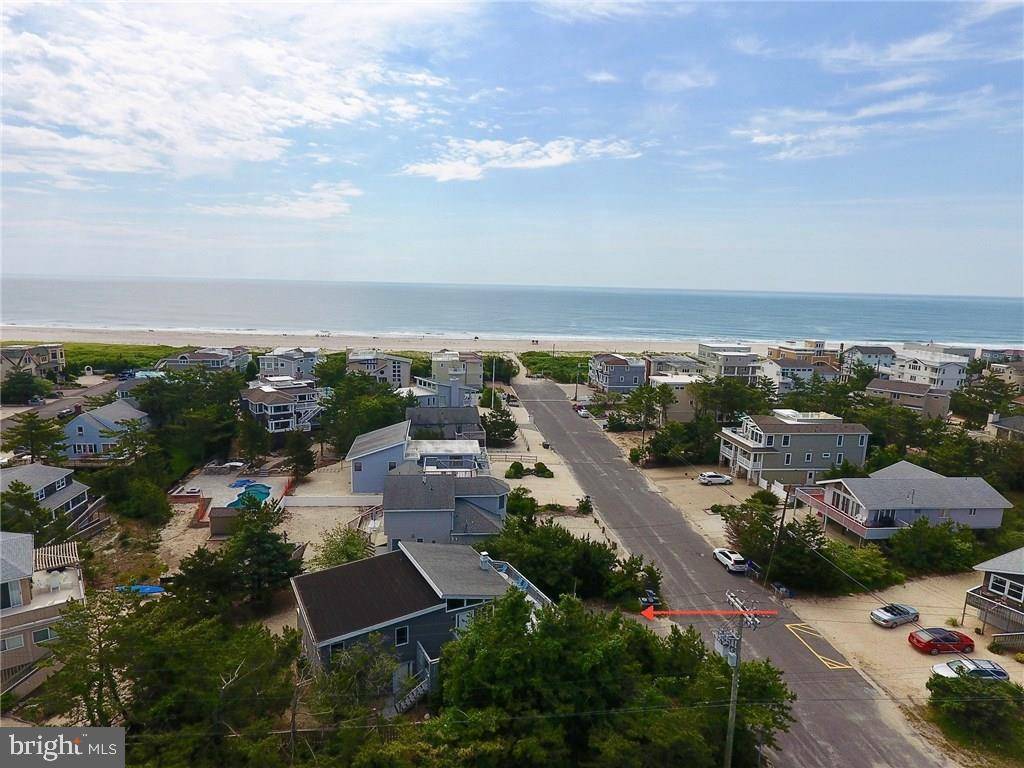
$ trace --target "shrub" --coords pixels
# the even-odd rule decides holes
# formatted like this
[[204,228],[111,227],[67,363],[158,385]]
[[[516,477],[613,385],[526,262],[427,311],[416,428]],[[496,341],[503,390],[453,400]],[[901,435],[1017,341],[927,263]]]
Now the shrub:
[[772,508],[778,507],[780,503],[780,499],[773,493],[765,489],[760,489],[750,496],[750,500]]
[[987,647],[990,652],[995,654],[1000,655],[1004,653],[1006,649],[1004,645],[997,640],[993,640]]
[[641,461],[643,453],[639,447],[634,447],[629,450],[629,460],[632,464],[639,465]]
[[116,511],[126,517],[145,520],[152,523],[161,524],[167,522],[171,516],[171,510],[166,495],[162,489],[147,479],[135,479],[128,482],[127,497],[116,505]]
[[998,739],[1008,737],[1019,725],[1024,714],[1024,689],[1018,684],[1001,681],[988,681],[964,675],[953,678],[933,674],[926,684],[930,692],[929,705],[958,726],[966,730],[985,735],[986,739]]
[[889,539],[890,552],[896,564],[914,572],[923,573],[952,573],[970,569],[976,561],[975,554],[975,537],[969,528],[956,526],[951,520],[932,526],[927,519],[921,517],[908,527],[902,528]]
[[585,496],[582,498],[577,500],[577,513],[582,514],[593,514],[594,508],[592,500],[589,496]]
[[524,465],[518,461],[513,461],[505,474],[505,478],[510,479],[521,479],[524,477],[525,471]]
[[947,626],[954,627],[959,627],[961,624],[960,620],[955,617],[949,617],[945,622]]
[[518,354],[520,359],[531,373],[538,373],[543,374],[560,383],[568,384],[575,382],[578,375],[581,384],[585,383],[588,375],[589,367],[589,356],[583,355],[555,355],[549,352],[533,351]]
[[842,592],[856,592],[862,589],[858,583],[871,590],[880,589],[896,584],[903,583],[905,576],[895,568],[876,545],[871,544],[860,547],[853,547],[843,542],[828,540],[825,546],[826,556],[857,581],[842,579],[837,582],[836,590]]
[[1014,659],[1019,663],[1024,664],[1024,652],[1022,652],[1014,655]]
[[554,478],[554,473],[542,462],[536,462],[534,469],[534,475],[543,478]]

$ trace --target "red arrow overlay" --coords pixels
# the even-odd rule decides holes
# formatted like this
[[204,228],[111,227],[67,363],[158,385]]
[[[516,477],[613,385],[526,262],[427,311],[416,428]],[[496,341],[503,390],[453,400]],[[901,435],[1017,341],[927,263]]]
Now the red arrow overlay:
[[757,617],[766,616],[774,616],[778,615],[778,611],[774,610],[752,610],[748,611],[730,610],[657,610],[652,606],[648,606],[639,613],[647,619],[653,621],[656,616],[753,616]]

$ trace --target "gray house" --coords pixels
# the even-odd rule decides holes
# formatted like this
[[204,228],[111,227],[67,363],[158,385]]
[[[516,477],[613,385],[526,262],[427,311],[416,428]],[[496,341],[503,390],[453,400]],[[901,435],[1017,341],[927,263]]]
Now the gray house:
[[483,444],[487,438],[481,424],[479,411],[473,405],[463,407],[406,407],[405,418],[411,421],[411,432],[414,437],[427,436],[448,439],[476,439]]
[[[479,398],[481,391],[465,384],[464,377],[452,373],[447,379],[415,377],[413,386],[401,390],[403,394],[413,394],[421,405],[431,405],[444,408],[451,407],[467,407],[475,405]],[[434,397],[424,394],[430,392]]]
[[401,357],[374,349],[372,350],[349,350],[347,357],[347,371],[368,375],[396,389],[410,386],[412,361],[408,358]]
[[297,379],[313,379],[313,370],[322,358],[320,349],[316,347],[277,347],[267,354],[258,356],[260,376],[287,376]]
[[647,362],[640,358],[629,358],[614,354],[602,353],[592,356],[589,362],[588,379],[591,385],[601,391],[627,394],[647,382]]
[[435,439],[415,440],[410,437],[411,421],[402,422],[361,435],[355,439],[346,457],[350,467],[352,492],[357,493],[383,493],[386,475],[405,461],[415,462],[427,472],[440,473],[448,472],[465,476],[474,476],[489,466],[486,452],[475,439]]
[[401,542],[416,542],[469,544],[495,534],[501,530],[507,513],[507,499],[510,488],[505,482],[489,476],[462,477],[439,473],[425,474],[420,466],[407,462],[387,476],[384,483],[383,502],[384,527],[392,550]]
[[149,420],[147,414],[130,405],[126,400],[122,399],[109,404],[87,411],[80,412],[64,424],[65,440],[64,456],[69,460],[76,461],[99,459],[104,455],[113,451],[117,448],[117,437],[105,433],[124,431],[124,422],[139,421],[148,428]]
[[762,480],[787,484],[809,484],[814,482],[818,474],[847,462],[859,466],[864,463],[870,431],[859,423],[844,423],[840,417],[824,412],[799,412],[788,409],[774,409],[771,415],[744,416],[738,426],[723,428],[719,435],[721,440],[719,464],[730,468],[736,476],[746,478],[749,483],[757,483]]
[[1013,505],[980,477],[946,477],[909,462],[902,461],[873,473],[868,478],[848,478],[820,481],[815,488],[801,488],[796,491],[797,499],[810,505],[826,522],[833,521],[863,540],[887,539],[902,528],[924,518],[935,525],[947,521],[974,529],[994,529],[1000,526],[1004,510]]
[[894,363],[896,353],[891,347],[874,345],[854,345],[844,351],[842,361],[842,370],[845,381],[851,376],[854,368],[858,363],[869,366],[876,371],[876,374],[882,370],[891,367]]
[[329,667],[332,654],[366,641],[371,634],[378,634],[397,657],[400,665],[394,681],[395,692],[409,675],[418,678],[408,697],[395,702],[401,712],[436,684],[441,647],[470,622],[477,607],[500,596],[513,587],[522,589],[537,608],[551,601],[509,564],[493,560],[485,553],[478,553],[468,546],[401,542],[394,551],[324,570],[294,577],[291,582],[297,605],[297,617],[304,653],[309,661],[320,668]]
[[247,348],[239,346],[229,348],[217,347],[207,347],[198,349],[194,352],[182,353],[176,356],[161,359],[156,364],[156,368],[161,369],[179,370],[195,366],[202,367],[215,371],[228,370],[244,371],[252,358]]
[[865,387],[865,393],[870,396],[882,398],[928,418],[937,418],[944,419],[948,416],[950,407],[950,395],[948,391],[935,389],[928,384],[875,378]]
[[974,566],[974,570],[984,574],[982,583],[967,591],[965,598],[964,617],[968,606],[978,609],[978,614],[985,624],[990,625],[1005,632],[1024,632],[1024,546]]
[[76,522],[89,506],[89,487],[73,479],[74,470],[37,463],[32,463],[13,467],[5,470],[0,478],[0,488],[6,492],[13,482],[19,482],[29,487],[37,501],[51,513],[53,521],[63,516],[69,524]]

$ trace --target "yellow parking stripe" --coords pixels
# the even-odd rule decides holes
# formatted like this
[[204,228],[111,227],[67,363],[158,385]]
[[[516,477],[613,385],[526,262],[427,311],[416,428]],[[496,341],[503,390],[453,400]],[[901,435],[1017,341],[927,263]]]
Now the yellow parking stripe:
[[824,639],[824,636],[810,625],[802,623],[785,624],[785,626],[799,642],[800,642],[827,668],[831,670],[852,669],[853,667],[840,661],[830,658],[819,653],[802,636],[806,636]]

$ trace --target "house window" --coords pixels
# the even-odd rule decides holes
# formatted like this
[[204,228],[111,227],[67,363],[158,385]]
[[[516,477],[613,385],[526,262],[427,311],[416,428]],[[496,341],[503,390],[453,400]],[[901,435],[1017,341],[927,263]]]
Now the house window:
[[84,435],[84,427],[82,426],[77,426],[76,429],[76,434],[80,436]]
[[639,377],[635,376],[633,378],[633,384],[638,384],[639,382]]
[[790,444],[790,435],[787,434],[782,436],[782,444],[781,442],[782,447],[788,447]]
[[395,646],[398,647],[407,645],[409,641],[409,629],[407,625],[395,628]]
[[56,482],[56,490],[62,490],[66,485],[66,477],[61,477]]
[[37,645],[58,637],[57,632],[48,627],[42,629],[33,631],[32,634],[32,642]]
[[829,452],[823,452],[822,454],[822,458],[825,459],[830,459],[831,457],[831,453]]
[[837,436],[837,440],[836,445],[838,447],[843,447],[844,439],[844,435],[841,434]]
[[362,462],[360,461],[355,461],[353,464],[353,471],[356,472],[361,472],[362,470]]
[[388,464],[388,471],[394,470],[397,466],[397,462],[395,461],[389,461]]
[[774,446],[774,435],[768,435],[765,439],[765,446],[770,447]]
[[18,607],[22,605],[22,595],[19,581],[11,581],[0,584],[0,608],[5,609],[13,607]]
[[15,635],[9,637],[0,639],[0,651],[9,651],[22,648],[24,645],[23,635]]
[[812,453],[810,452],[806,452],[804,458],[805,463],[807,463],[811,462],[812,458]]
[[968,510],[968,515],[971,516],[976,516],[977,512],[977,508],[971,508],[969,509]]
[[842,465],[844,461],[844,454],[842,453],[837,453],[836,455],[836,459],[835,463],[838,465]]
[[39,490],[34,493],[34,499],[37,501],[42,501],[46,495],[45,488]]
[[867,435],[863,434],[860,434],[858,440],[858,445],[859,447],[863,447],[866,445]]
[[784,456],[784,465],[787,466],[791,465],[792,458],[792,454],[787,452]]
[[506,504],[506,495],[502,495],[498,497],[498,509],[500,510],[505,508]]

